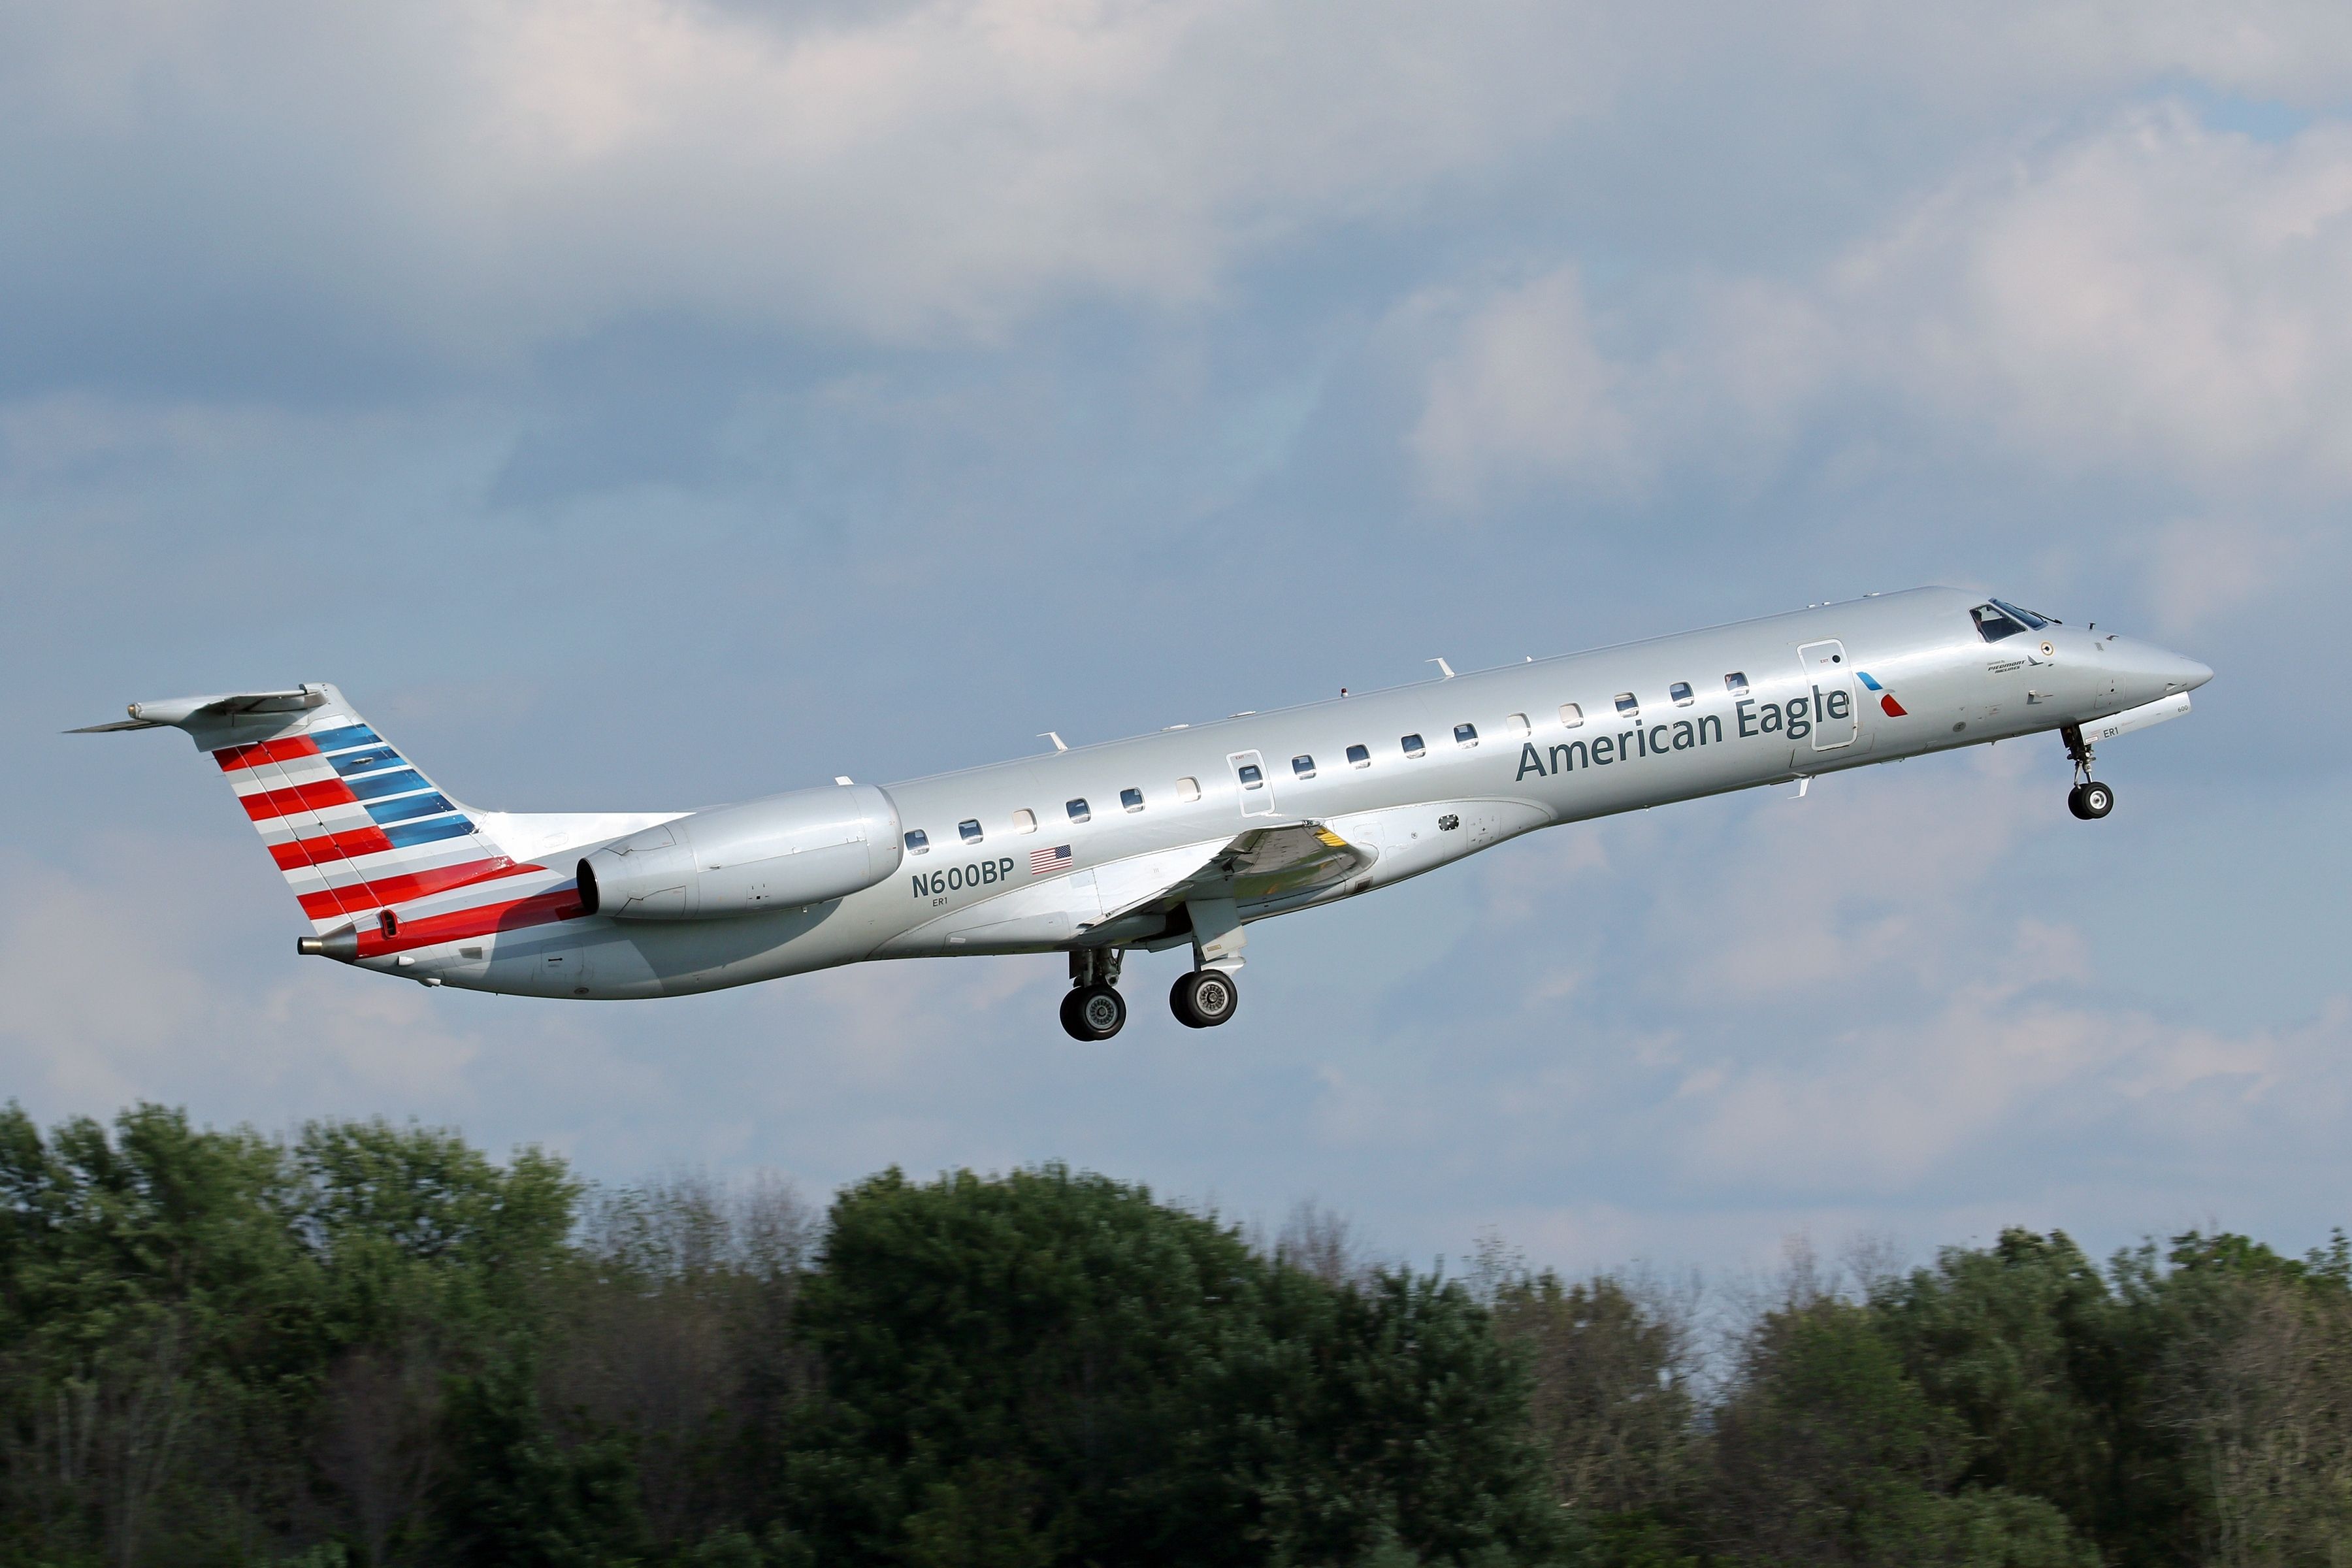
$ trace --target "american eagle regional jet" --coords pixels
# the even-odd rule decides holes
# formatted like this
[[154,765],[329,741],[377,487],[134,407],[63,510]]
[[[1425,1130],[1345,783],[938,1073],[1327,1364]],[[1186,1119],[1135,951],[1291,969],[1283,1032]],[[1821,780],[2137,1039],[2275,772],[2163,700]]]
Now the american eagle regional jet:
[[1450,668],[1421,684],[1073,748],[1005,763],[880,786],[850,781],[690,812],[544,815],[482,811],[457,804],[329,685],[136,703],[105,731],[175,726],[216,761],[315,928],[297,951],[437,986],[562,998],[645,998],[704,992],[870,959],[1065,952],[1072,982],[1060,1019],[1081,1040],[1116,1036],[1128,1010],[1117,987],[1124,952],[1190,945],[1194,962],[1170,995],[1179,1020],[1203,1028],[1233,1018],[1248,923],[1391,886],[1538,828],[2042,731],[2059,732],[2074,764],[2073,815],[2104,818],[2116,797],[2093,773],[2095,744],[2182,714],[2210,669],[2162,648],[1950,589],[1928,587],[1456,677]]

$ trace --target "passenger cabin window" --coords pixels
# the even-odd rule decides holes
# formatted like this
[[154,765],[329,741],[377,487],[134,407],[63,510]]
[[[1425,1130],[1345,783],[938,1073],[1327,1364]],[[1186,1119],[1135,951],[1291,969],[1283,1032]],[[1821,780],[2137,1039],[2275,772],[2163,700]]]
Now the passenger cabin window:
[[1357,768],[1365,768],[1370,766],[1370,755],[1368,748],[1360,743],[1347,747],[1346,757],[1350,765]]
[[1478,736],[1475,724],[1462,723],[1454,727],[1454,737],[1458,746],[1465,748],[1475,747],[1478,743]]
[[1688,682],[1674,682],[1669,689],[1670,697],[1676,705],[1691,705],[1695,700],[1692,688]]
[[1122,790],[1120,794],[1121,804],[1128,812],[1139,812],[1144,809],[1144,798],[1140,789],[1129,787]]
[[1198,801],[1202,796],[1202,790],[1197,779],[1188,776],[1180,778],[1176,782],[1176,787],[1180,799],[1186,802]]
[[1423,738],[1420,734],[1409,734],[1401,738],[1401,748],[1404,755],[1409,758],[1419,758],[1424,754],[1425,749]]
[[1076,798],[1066,803],[1066,810],[1069,819],[1074,823],[1087,823],[1090,818],[1090,810],[1087,801],[1083,798]]
[[1638,715],[1639,706],[1635,695],[1630,692],[1617,694],[1614,700],[1615,710],[1622,717],[1633,717]]
[[1514,713],[1507,716],[1506,722],[1507,732],[1512,738],[1523,738],[1531,732],[1531,727],[1525,713]]
[[1263,786],[1263,776],[1260,768],[1255,764],[1244,764],[1239,768],[1237,776],[1244,789],[1256,789]]
[[928,837],[924,830],[918,829],[907,832],[904,837],[906,849],[909,854],[920,855],[928,852]]
[[1026,808],[1015,810],[1013,818],[1013,824],[1015,831],[1021,833],[1034,833],[1037,829],[1037,822],[1034,812]]
[[967,844],[977,844],[982,841],[983,836],[980,823],[975,819],[968,819],[959,824],[959,831],[963,842]]
[[1292,764],[1295,776],[1302,780],[1313,778],[1316,774],[1316,767],[1312,756],[1307,754],[1300,754],[1293,758]]
[[1735,695],[1745,694],[1748,689],[1748,683],[1744,672],[1740,671],[1727,672],[1723,679],[1727,691]]
[[1580,726],[1585,721],[1580,704],[1572,702],[1561,704],[1559,710],[1560,721],[1563,726],[1571,728]]
[[1981,638],[1990,643],[2024,633],[2027,629],[2024,625],[1994,605],[1987,604],[1972,609],[1970,614]]

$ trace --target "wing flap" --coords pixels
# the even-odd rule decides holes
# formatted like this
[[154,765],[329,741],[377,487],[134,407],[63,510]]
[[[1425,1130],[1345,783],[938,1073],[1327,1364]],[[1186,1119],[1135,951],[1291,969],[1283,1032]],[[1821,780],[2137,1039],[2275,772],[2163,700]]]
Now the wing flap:
[[1375,863],[1377,851],[1346,840],[1324,823],[1307,822],[1279,826],[1250,829],[1199,856],[1202,846],[1190,847],[1191,868],[1116,904],[1105,896],[1106,921],[1126,913],[1170,911],[1193,896],[1228,898],[1243,905],[1294,896],[1343,882]]

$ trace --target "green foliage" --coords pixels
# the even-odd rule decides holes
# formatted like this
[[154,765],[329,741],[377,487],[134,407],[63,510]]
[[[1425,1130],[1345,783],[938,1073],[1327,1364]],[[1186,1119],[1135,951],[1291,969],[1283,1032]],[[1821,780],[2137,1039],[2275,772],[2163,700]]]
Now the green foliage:
[[822,1539],[845,1556],[919,1563],[1347,1561],[1391,1540],[1439,1563],[1487,1550],[1540,1554],[1553,1527],[1521,1424],[1522,1384],[1465,1292],[1433,1279],[1386,1275],[1367,1290],[1337,1288],[1254,1255],[1231,1228],[1152,1202],[1143,1190],[1051,1166],[990,1181],[963,1173],[919,1185],[892,1171],[848,1191],[835,1206],[821,1269],[808,1285],[797,1322],[825,1370],[824,1395],[810,1414],[798,1470]]
[[1139,1188],[1057,1167],[912,1183],[894,1170],[845,1191],[822,1220],[781,1186],[735,1192],[689,1178],[593,1194],[536,1150],[497,1163],[450,1131],[369,1121],[317,1123],[287,1139],[198,1128],[159,1106],[41,1129],[14,1105],[0,1110],[0,1568],[229,1564],[350,1568],[428,1563],[727,1568],[1229,1563],[1391,1568],[1698,1568],[1702,1564],[2278,1565],[2352,1562],[2352,1247],[2342,1236],[2298,1259],[2240,1235],[2190,1233],[2095,1264],[2062,1233],[2011,1232],[1846,1298],[1794,1273],[1779,1305],[1731,1328],[1732,1354],[1708,1373],[1694,1295],[1603,1275],[1570,1282],[1483,1254],[1475,1292],[1438,1276],[1360,1267],[1328,1215],[1268,1252]]
[[[1521,1272],[1496,1279],[1493,1294],[1496,1333],[1522,1354],[1533,1381],[1532,1409],[1537,1431],[1546,1445],[1555,1490],[1563,1502],[1592,1519],[1618,1521],[1607,1530],[1628,1541],[1645,1536],[1642,1521],[1675,1503],[1688,1490],[1696,1432],[1690,1387],[1694,1359],[1691,1330],[1681,1303],[1653,1289],[1644,1299],[1624,1281],[1601,1277],[1570,1285],[1549,1271],[1532,1276]],[[1619,1555],[1630,1563],[1640,1557],[1629,1545]]]
[[453,1379],[448,1422],[454,1453],[441,1502],[441,1547],[447,1561],[489,1568],[594,1568],[598,1564],[634,1561],[642,1554],[644,1531],[627,1440],[620,1433],[567,1434],[543,1416],[534,1380],[521,1362],[509,1361],[481,1373]]
[[2031,1491],[2056,1504],[2079,1529],[2127,1559],[2178,1532],[2182,1486],[2172,1444],[2147,1418],[2148,1379],[2154,1367],[2147,1321],[2062,1232],[2044,1237],[2011,1228],[1990,1250],[1945,1249],[1936,1266],[1880,1288],[1874,1306],[1880,1328],[1930,1399],[1962,1420],[1972,1439],[1962,1475],[1974,1485]]
[[1966,1423],[1954,1410],[1936,1403],[1905,1370],[1896,1351],[1866,1307],[1824,1299],[1770,1312],[1749,1338],[1736,1394],[1717,1415],[1711,1533],[1721,1554],[1736,1561],[1779,1563],[1995,1564],[2045,1568],[2096,1563],[2096,1553],[2074,1537],[2063,1514],[2045,1500],[1999,1489],[1962,1488],[1972,1446]]
[[244,1562],[321,1529],[316,1492],[343,1481],[362,1561],[379,1562],[397,1538],[417,1535],[436,1453],[440,1376],[533,1331],[542,1284],[564,1260],[575,1190],[558,1163],[527,1151],[501,1171],[451,1134],[373,1122],[312,1126],[294,1142],[191,1128],[182,1112],[144,1105],[122,1112],[110,1131],[86,1118],[66,1121],[47,1137],[14,1105],[0,1112],[0,1431],[7,1507],[0,1550],[35,1560]]

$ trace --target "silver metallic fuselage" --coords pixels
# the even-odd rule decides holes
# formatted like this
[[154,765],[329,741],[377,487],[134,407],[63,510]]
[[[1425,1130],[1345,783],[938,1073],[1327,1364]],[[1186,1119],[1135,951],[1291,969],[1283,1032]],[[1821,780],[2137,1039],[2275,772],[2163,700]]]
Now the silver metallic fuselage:
[[[1344,880],[1242,907],[1250,921],[1386,887],[1540,827],[2081,724],[2185,692],[2210,676],[2205,667],[2147,644],[2062,624],[1988,644],[1970,622],[1971,594],[1927,588],[1155,733],[886,785],[901,824],[929,841],[878,884],[826,903],[725,919],[660,922],[593,916],[404,954],[396,973],[459,987],[593,998],[648,997],[710,990],[876,958],[1173,944],[1163,915],[1120,915],[1120,909],[1250,827],[1320,824],[1370,859]],[[1069,858],[1033,871],[1033,852],[1066,845]],[[1236,760],[1254,754],[1264,784],[1244,789]],[[1812,717],[1801,736],[1786,720],[1793,702]],[[1089,805],[1082,824],[1065,814],[1071,800]],[[1423,754],[1406,756],[1402,738],[1421,736]],[[979,843],[959,837],[965,821],[980,824]],[[1475,726],[1475,743],[1456,743],[1456,726]],[[1127,790],[1140,792],[1141,810],[1122,808]],[[1632,693],[1637,711],[1620,715],[1619,694]],[[1312,758],[1312,777],[1294,773],[1297,757]],[[359,961],[392,972],[394,959]]]

